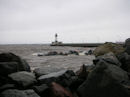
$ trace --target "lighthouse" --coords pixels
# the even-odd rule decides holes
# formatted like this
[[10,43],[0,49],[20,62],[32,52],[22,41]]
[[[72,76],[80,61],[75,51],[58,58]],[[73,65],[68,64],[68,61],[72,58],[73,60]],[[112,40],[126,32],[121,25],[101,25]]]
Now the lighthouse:
[[56,32],[55,37],[55,42],[58,42],[58,36]]
[[58,34],[56,32],[55,37],[55,41],[51,43],[53,44],[50,45],[61,45],[62,43],[63,42],[59,42],[58,39]]

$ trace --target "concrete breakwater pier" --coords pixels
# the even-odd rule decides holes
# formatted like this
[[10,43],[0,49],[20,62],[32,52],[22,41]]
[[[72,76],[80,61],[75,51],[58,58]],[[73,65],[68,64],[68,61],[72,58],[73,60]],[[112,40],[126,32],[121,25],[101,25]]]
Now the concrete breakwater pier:
[[[97,47],[104,44],[105,43],[64,43],[60,41],[58,41],[58,34],[56,32],[55,37],[55,41],[50,44],[50,46],[65,46],[78,47]],[[116,43],[122,45],[123,47],[124,43],[123,43]]]
[[103,44],[104,43],[62,43],[58,44],[52,43],[51,46],[66,46],[79,47],[97,47]]

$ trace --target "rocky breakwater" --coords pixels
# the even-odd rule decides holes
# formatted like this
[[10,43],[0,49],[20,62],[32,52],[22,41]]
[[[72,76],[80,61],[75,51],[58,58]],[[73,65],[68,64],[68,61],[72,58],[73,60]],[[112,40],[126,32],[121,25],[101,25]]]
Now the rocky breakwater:
[[[0,97],[130,97],[130,56],[123,47],[112,43],[111,43],[106,43],[101,46],[96,48],[99,50],[95,50],[96,57],[93,61],[92,65],[85,66],[87,65],[82,65],[80,69],[76,72],[74,72],[71,70],[60,70],[52,72],[54,73],[49,73],[45,71],[41,68],[42,70],[38,69],[31,72],[30,68],[26,61],[19,57],[11,53],[4,53],[0,54]],[[106,48],[108,44],[110,49]],[[102,51],[106,51],[104,52],[102,54]],[[104,50],[107,49],[107,51]]]
[[130,53],[130,38],[129,38],[125,41],[125,45],[126,51],[129,55]]

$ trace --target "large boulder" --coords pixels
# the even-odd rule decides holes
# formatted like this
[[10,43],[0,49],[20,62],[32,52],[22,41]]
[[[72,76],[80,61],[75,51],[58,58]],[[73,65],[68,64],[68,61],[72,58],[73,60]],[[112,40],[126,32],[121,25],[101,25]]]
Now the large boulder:
[[0,76],[0,87],[5,84],[7,84],[11,82],[11,79],[6,76]]
[[0,75],[5,76],[11,73],[19,71],[17,68],[19,64],[17,63],[19,62],[0,62]]
[[69,81],[68,83],[68,79],[71,79],[72,76],[75,76],[75,73],[71,70],[62,70],[58,72],[55,72],[45,75],[40,76],[38,79],[39,83],[43,83],[44,85],[44,83],[49,84],[52,82],[56,82],[62,84],[64,86],[68,85]]
[[118,44],[108,42],[98,47],[94,50],[94,55],[97,56],[103,55],[107,53],[112,52],[116,55],[120,53],[124,52],[125,49],[120,45]]
[[39,82],[42,83],[46,83],[47,84],[57,80],[57,78],[63,75],[66,71],[67,70],[62,70],[58,72],[55,72],[45,75],[40,76],[38,79]]
[[55,68],[48,68],[44,67],[42,68],[36,68],[33,72],[35,73],[36,77],[40,77],[40,76],[49,74],[55,72],[59,71],[61,69]]
[[0,75],[7,75],[14,72],[21,71],[30,71],[30,67],[27,62],[18,56],[14,55],[16,54],[10,53],[1,53],[0,56]]
[[34,86],[33,88],[36,93],[40,95],[40,97],[47,97],[48,96],[50,92],[50,87],[49,89],[48,85],[44,84],[42,84],[38,86]]
[[130,95],[126,88],[121,85],[121,83],[129,80],[128,75],[127,77],[127,73],[117,66],[112,64],[110,64],[102,60],[100,60],[97,64],[94,70],[90,73],[89,74],[87,79],[78,89],[78,93],[80,97],[130,97]]
[[126,49],[125,51],[130,55],[130,38],[129,38],[125,41],[125,45]]
[[84,64],[80,67],[80,68],[76,73],[77,76],[82,79],[86,79],[87,75],[88,75],[87,68]]
[[9,89],[4,91],[0,94],[0,97],[40,97],[38,94],[34,92],[34,90],[29,89],[31,90],[21,90],[13,89]]
[[15,89],[17,87],[13,84],[4,84],[6,85],[2,85],[0,88],[0,92],[1,92],[8,89]]
[[103,60],[111,64],[112,64],[116,65],[120,67],[121,65],[120,61],[118,59],[115,55],[114,53],[110,52],[108,53],[107,53],[103,55],[99,56],[95,59],[93,61],[94,64],[96,65],[97,62],[102,59]]
[[120,53],[122,54],[118,54],[117,57],[119,61],[120,61],[122,65],[121,64],[121,68],[130,73],[130,55],[129,55],[126,53]]
[[52,82],[51,85],[51,91],[50,96],[53,97],[73,97],[72,93],[63,87],[59,84],[54,82]]
[[17,83],[15,84],[22,88],[24,88],[28,87],[32,85],[36,82],[35,75],[33,73],[24,71],[19,72],[13,73],[8,75],[10,79],[11,78],[14,82],[15,83]]

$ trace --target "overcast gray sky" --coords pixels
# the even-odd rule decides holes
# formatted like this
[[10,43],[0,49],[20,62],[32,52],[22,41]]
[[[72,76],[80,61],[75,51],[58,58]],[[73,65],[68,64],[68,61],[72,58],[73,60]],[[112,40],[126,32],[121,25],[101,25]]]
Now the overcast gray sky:
[[59,34],[59,40],[65,42],[98,42],[113,41],[111,42],[119,41],[123,41],[127,38],[130,37],[130,0],[0,0],[0,44],[13,43],[49,43],[54,40],[54,34],[57,33]]

